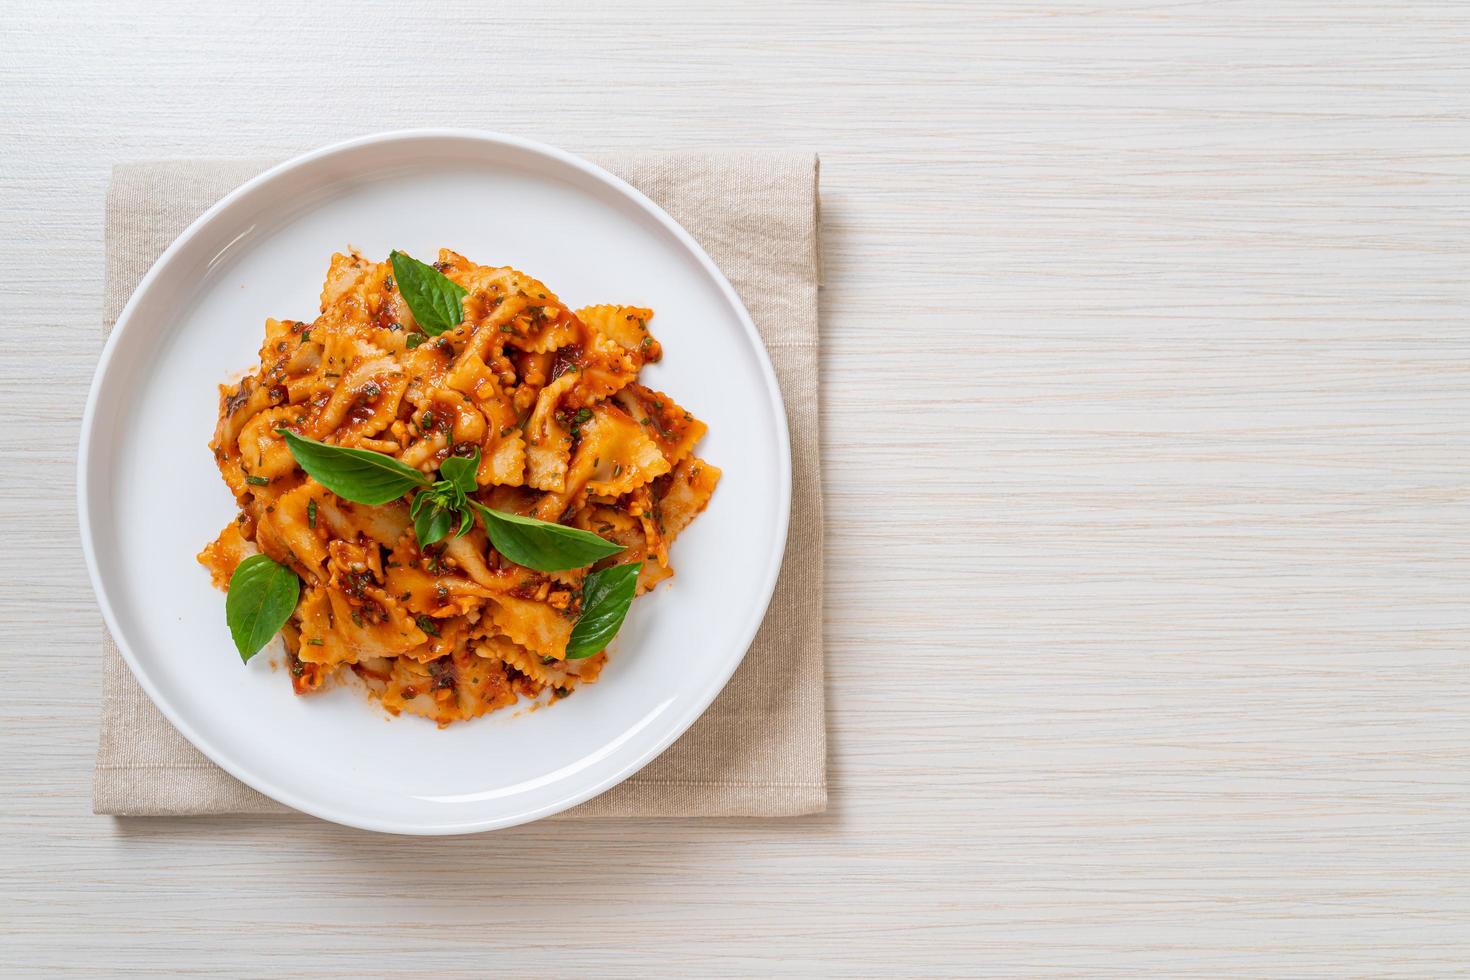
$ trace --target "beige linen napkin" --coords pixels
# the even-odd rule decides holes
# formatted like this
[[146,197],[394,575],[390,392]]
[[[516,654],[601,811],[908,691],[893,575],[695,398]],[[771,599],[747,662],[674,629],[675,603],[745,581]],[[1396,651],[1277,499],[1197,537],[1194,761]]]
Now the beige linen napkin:
[[[817,288],[818,284],[817,161],[811,153],[701,153],[604,155],[593,158],[659,203],[703,245],[740,294],[764,339],[784,395],[792,441],[793,499],[785,564],[768,615],[741,667],[702,718],[658,759],[610,791],[568,812],[566,816],[788,816],[822,811],[826,802],[822,616],[823,530],[819,466]],[[217,767],[176,732],[137,685],[109,636],[103,639],[105,682],[94,796],[94,812],[119,815],[177,815],[284,812],[287,808],[245,786]],[[131,292],[158,255],[194,218],[230,190],[267,167],[270,161],[173,161],[116,167],[107,199],[104,328],[110,331]]]

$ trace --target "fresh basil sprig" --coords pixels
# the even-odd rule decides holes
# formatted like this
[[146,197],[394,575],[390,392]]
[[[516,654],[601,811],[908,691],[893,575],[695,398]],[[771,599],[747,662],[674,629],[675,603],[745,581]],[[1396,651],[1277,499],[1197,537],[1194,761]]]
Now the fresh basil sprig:
[[589,573],[584,580],[583,588],[582,611],[572,631],[566,650],[566,659],[571,660],[585,659],[603,650],[620,629],[634,597],[642,562],[616,565]]
[[420,471],[390,456],[368,450],[330,445],[280,429],[294,458],[306,473],[333,493],[345,499],[364,504],[381,505],[397,499],[414,488],[429,486],[430,482]]
[[414,521],[415,533],[421,545],[428,546],[447,536],[457,518],[460,524],[455,537],[464,536],[473,525],[474,512],[470,507],[466,495],[477,488],[476,473],[481,452],[476,448],[473,458],[449,457],[440,466],[441,479],[415,495],[409,512]]
[[458,326],[464,317],[463,304],[467,291],[431,266],[395,250],[389,254],[397,287],[421,329],[429,336],[436,336]]
[[516,564],[546,572],[581,568],[622,551],[624,546],[609,541],[591,532],[518,515],[493,510],[475,501],[470,501],[482,519],[491,542],[500,553]]
[[284,625],[294,611],[299,597],[300,582],[294,571],[262,554],[257,554],[246,558],[238,564],[231,578],[226,599],[226,619],[233,639],[243,661],[248,662]]
[[303,469],[321,484],[345,500],[380,506],[417,489],[410,511],[420,545],[425,547],[446,537],[458,522],[457,536],[468,532],[475,512],[480,515],[492,545],[511,562],[547,573],[583,567],[622,551],[623,547],[591,532],[533,518],[493,510],[467,496],[475,490],[480,451],[470,458],[450,457],[440,467],[441,480],[433,482],[417,470],[392,457],[369,450],[330,445],[281,429],[290,450]]
[[452,456],[444,460],[440,467],[440,476],[465,494],[476,491],[478,485],[476,476],[480,459],[480,451],[477,447],[472,457]]

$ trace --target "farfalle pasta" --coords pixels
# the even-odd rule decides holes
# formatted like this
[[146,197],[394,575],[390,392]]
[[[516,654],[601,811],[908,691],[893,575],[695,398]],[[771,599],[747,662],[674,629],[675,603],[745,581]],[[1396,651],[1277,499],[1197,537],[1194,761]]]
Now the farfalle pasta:
[[[640,368],[663,357],[646,308],[602,305],[571,311],[546,285],[512,268],[480,266],[444,249],[432,269],[454,285],[442,328],[433,330],[401,264],[369,261],[357,253],[333,255],[314,321],[268,320],[258,368],[237,384],[221,386],[220,413],[211,449],[240,514],[198,557],[222,588],[246,559],[258,552],[300,580],[294,608],[286,591],[283,636],[292,686],[298,695],[314,691],[340,671],[353,671],[391,713],[406,711],[446,725],[549,692],[556,698],[598,678],[607,653],[569,656],[594,579],[621,565],[639,595],[671,576],[669,545],[708,504],[721,472],[693,454],[707,428],[668,396],[639,384]],[[345,498],[309,475],[288,444],[370,451],[419,472],[426,487],[448,460],[462,460],[464,510],[446,536],[425,545],[414,494],[372,505]],[[613,553],[583,567],[541,571],[511,561],[491,540],[495,517],[596,534]]]

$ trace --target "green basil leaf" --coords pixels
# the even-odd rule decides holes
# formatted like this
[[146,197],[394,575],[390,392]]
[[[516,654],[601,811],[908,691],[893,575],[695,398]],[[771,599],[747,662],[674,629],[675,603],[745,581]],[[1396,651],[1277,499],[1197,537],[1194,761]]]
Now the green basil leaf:
[[477,447],[472,458],[452,456],[444,460],[440,467],[440,476],[465,493],[473,493],[478,487],[476,474],[480,459],[480,451]]
[[463,301],[468,292],[434,268],[394,249],[390,257],[399,291],[424,333],[432,337],[457,327],[464,318]]
[[233,639],[243,661],[248,662],[280,629],[295,610],[299,596],[300,581],[294,572],[261,553],[246,558],[238,564],[231,578],[226,599],[226,619]]
[[[441,506],[439,502],[432,500],[414,515],[414,529],[421,548],[433,544],[447,536],[450,532],[458,515],[455,510]],[[420,499],[428,494],[419,494]]]
[[540,571],[557,571],[583,567],[624,550],[623,546],[606,540],[590,532],[532,518],[493,510],[475,501],[469,503],[482,515],[491,544],[509,560],[517,564]]
[[374,451],[330,445],[281,429],[293,457],[306,473],[329,490],[346,500],[372,505],[385,504],[402,496],[415,487],[427,486],[430,482],[422,473],[392,457]]
[[571,660],[585,659],[603,650],[617,633],[623,623],[633,600],[642,562],[618,565],[589,573],[584,581],[582,611],[572,631],[566,650],[566,659]]

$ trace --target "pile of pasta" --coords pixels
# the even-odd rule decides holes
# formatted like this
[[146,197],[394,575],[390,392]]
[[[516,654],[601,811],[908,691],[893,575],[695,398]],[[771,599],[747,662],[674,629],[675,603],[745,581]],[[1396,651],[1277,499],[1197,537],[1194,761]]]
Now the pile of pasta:
[[445,458],[480,451],[475,498],[489,507],[591,531],[625,548],[594,567],[641,561],[639,595],[671,576],[669,545],[707,505],[721,472],[692,453],[707,427],[669,398],[638,383],[641,367],[661,359],[661,347],[649,332],[650,309],[609,305],[570,310],[544,284],[514,269],[481,266],[444,249],[434,267],[467,291],[463,324],[434,338],[422,333],[393,281],[390,262],[370,262],[357,253],[333,255],[321,298],[321,314],[313,321],[268,320],[258,369],[237,384],[221,386],[219,420],[211,446],[221,474],[238,502],[239,516],[198,557],[224,588],[238,563],[257,550],[294,570],[303,582],[298,607],[282,631],[292,684],[298,695],[315,690],[344,667],[356,673],[389,711],[422,715],[445,726],[547,692],[558,698],[597,678],[607,654],[568,661],[565,649],[580,606],[580,586],[589,569],[542,573],[513,564],[492,549],[478,521],[469,533],[420,548],[405,499],[372,507],[340,499],[300,470],[278,430],[281,426],[317,440],[389,454],[431,476]]

